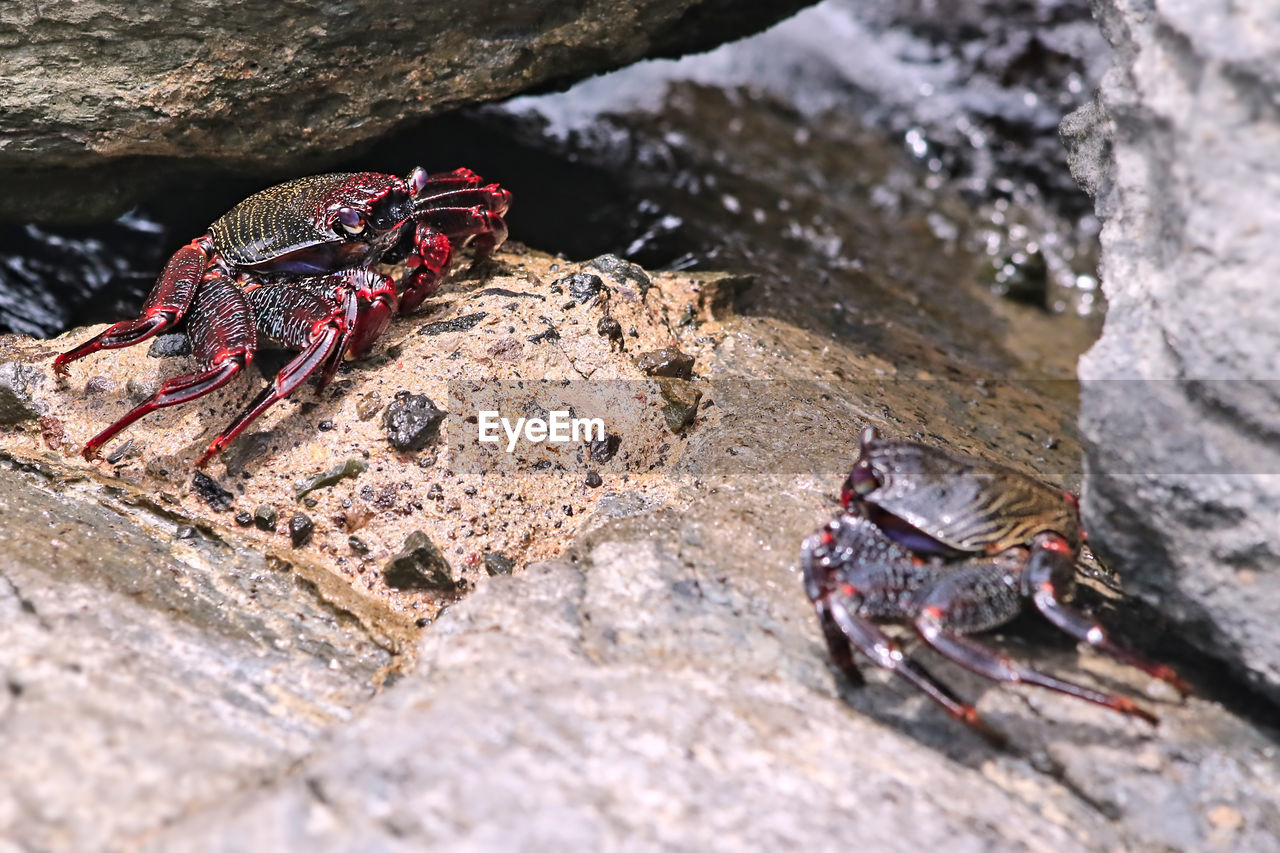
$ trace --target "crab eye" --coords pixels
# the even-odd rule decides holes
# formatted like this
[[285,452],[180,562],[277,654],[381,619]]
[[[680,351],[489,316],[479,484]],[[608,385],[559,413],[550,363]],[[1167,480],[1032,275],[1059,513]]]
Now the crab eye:
[[365,228],[365,223],[363,218],[359,212],[352,208],[348,207],[341,207],[338,211],[338,221],[344,231],[350,235],[357,235],[363,232]]
[[412,171],[407,181],[411,195],[416,196],[421,192],[427,183],[428,177],[426,170],[421,167],[415,167]]

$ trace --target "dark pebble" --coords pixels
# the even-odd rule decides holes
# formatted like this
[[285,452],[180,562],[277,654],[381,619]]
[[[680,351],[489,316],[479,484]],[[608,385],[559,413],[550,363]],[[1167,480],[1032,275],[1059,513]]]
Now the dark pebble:
[[235,515],[235,520],[238,525],[244,527],[250,526],[254,521],[254,515],[246,511],[241,511]]
[[458,588],[453,579],[450,565],[439,549],[423,531],[414,531],[407,536],[402,550],[388,561],[383,570],[384,579],[388,586],[398,589],[422,588],[453,592]]
[[607,254],[598,257],[589,262],[591,266],[603,272],[620,284],[629,283],[636,287],[642,296],[646,294],[651,284],[651,280],[642,268],[635,264],[623,260],[612,254]]
[[458,332],[467,331],[475,327],[487,316],[487,312],[476,312],[449,320],[432,323],[425,325],[418,330],[418,334],[429,336],[450,332]]
[[416,451],[424,448],[438,437],[440,425],[446,416],[426,395],[397,394],[395,399],[387,408],[383,419],[389,443],[398,451]]
[[591,459],[598,464],[605,464],[613,458],[620,448],[621,439],[618,435],[608,434],[602,439],[593,439],[590,443],[588,452]]
[[604,281],[597,275],[583,272],[579,272],[556,281],[552,286],[558,285],[566,288],[571,298],[578,304],[584,304],[599,295],[604,290]]
[[231,492],[224,489],[210,477],[200,470],[194,474],[192,486],[198,495],[215,510],[224,511],[231,507],[233,496]]
[[370,550],[368,546],[359,536],[351,535],[348,539],[348,544],[352,551],[361,555],[367,554]]
[[314,529],[314,523],[306,514],[298,513],[290,518],[288,524],[290,538],[293,547],[300,547],[310,542]]
[[603,481],[600,475],[594,471],[589,471],[586,476],[585,485],[590,488],[597,488],[602,485]]
[[493,552],[485,552],[482,556],[483,561],[486,571],[490,576],[501,575],[509,575],[513,572],[515,561],[499,553]]

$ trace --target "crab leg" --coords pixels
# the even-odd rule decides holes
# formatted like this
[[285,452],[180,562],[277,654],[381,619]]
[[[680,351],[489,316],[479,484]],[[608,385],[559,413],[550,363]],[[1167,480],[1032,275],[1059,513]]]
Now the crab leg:
[[419,222],[442,232],[454,243],[475,236],[474,244],[479,252],[487,254],[505,242],[508,231],[504,219],[486,206],[479,205],[472,207],[445,207],[428,209],[419,215]]
[[404,315],[412,312],[437,289],[440,281],[447,273],[452,260],[452,245],[447,235],[424,224],[418,224],[415,230],[414,249],[406,261],[408,270],[404,280],[405,287],[400,296],[398,314]]
[[187,313],[207,267],[208,257],[206,246],[201,240],[196,240],[180,249],[171,257],[144,303],[140,316],[133,320],[118,322],[88,341],[56,357],[52,366],[59,377],[68,375],[68,364],[99,350],[125,347],[141,342],[173,326]]
[[120,431],[142,417],[157,409],[185,402],[207,394],[226,383],[251,362],[256,348],[256,335],[252,311],[243,294],[229,278],[215,277],[204,282],[191,308],[188,334],[194,354],[201,364],[201,371],[170,379],[153,395],[85,444],[82,453],[86,459],[94,459],[101,447]]
[[[292,393],[336,353],[340,355],[357,313],[357,295],[349,291],[339,305],[309,289],[286,285],[256,288],[250,295],[256,305],[272,305],[280,309],[279,320],[268,324],[264,332],[287,346],[303,350],[286,364],[232,424],[213,440],[196,465],[202,467],[223,450],[258,417],[272,405]],[[313,320],[309,327],[304,324],[309,317]]]
[[[928,696],[951,716],[967,724],[993,744],[1004,746],[1006,739],[982,720],[974,707],[965,703],[917,662],[903,653],[897,644],[869,619],[864,611],[869,600],[895,601],[907,590],[902,583],[908,579],[893,563],[862,560],[866,553],[844,555],[854,558],[838,567],[828,560],[833,548],[839,548],[836,537],[841,531],[841,523],[833,522],[828,528],[807,540],[803,548],[802,565],[806,590],[816,609],[827,644],[837,668],[855,685],[863,685],[864,679],[852,656],[854,648],[875,664],[905,679]],[[847,519],[843,522],[865,531],[870,538],[856,540],[858,549],[886,548],[897,551],[896,545],[883,539],[863,519]]]
[[1171,667],[1151,661],[1113,642],[1099,623],[1079,611],[1061,603],[1060,578],[1069,578],[1074,571],[1074,556],[1067,549],[1066,543],[1050,534],[1040,537],[1034,545],[1024,578],[1027,591],[1037,608],[1048,619],[1079,642],[1083,642],[1172,686],[1183,698],[1190,694],[1191,688]]
[[1128,698],[1099,691],[1045,674],[1015,661],[984,644],[964,635],[969,632],[983,630],[1009,621],[1021,608],[1021,593],[1016,583],[1009,583],[1009,569],[998,563],[989,563],[956,571],[934,587],[923,601],[914,622],[915,628],[924,640],[943,655],[975,673],[997,681],[1031,684],[1073,696],[1157,724],[1158,719]]

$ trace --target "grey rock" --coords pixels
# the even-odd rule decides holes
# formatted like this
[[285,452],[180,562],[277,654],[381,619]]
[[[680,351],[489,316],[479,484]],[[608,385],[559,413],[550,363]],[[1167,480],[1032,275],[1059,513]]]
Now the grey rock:
[[1088,452],[1084,509],[1092,543],[1107,559],[1126,566],[1132,590],[1173,620],[1183,637],[1280,701],[1280,401],[1280,350],[1275,341],[1280,322],[1280,207],[1276,203],[1280,166],[1274,156],[1280,137],[1274,94],[1280,90],[1280,18],[1249,19],[1226,3],[1167,5],[1111,0],[1095,7],[1116,58],[1098,94],[1098,105],[1068,120],[1076,176],[1096,195],[1102,228],[1102,276],[1109,307],[1103,338],[1081,359],[1081,425]]
[[439,428],[447,413],[437,408],[433,401],[425,395],[402,393],[385,409],[384,422],[388,440],[395,449],[401,451],[415,451],[423,449],[438,437]]
[[757,30],[807,4],[800,0],[765,5],[729,0],[647,0],[640,4],[601,0],[580,4],[440,0],[408,6],[387,0],[358,4],[327,3],[293,9],[264,3],[232,7],[209,0],[141,8],[109,0],[76,3],[6,4],[0,14],[0,65],[7,83],[0,95],[0,180],[8,190],[0,218],[85,220],[122,210],[184,168],[190,175],[213,164],[273,177],[321,167],[408,119],[614,68],[648,55],[698,51]]
[[289,568],[202,535],[172,543],[178,525],[143,504],[122,503],[90,485],[58,485],[39,475],[0,468],[0,702],[0,752],[6,757],[0,777],[0,838],[28,850],[97,850],[120,845],[191,809],[283,772],[307,753],[321,730],[342,719],[371,696],[380,670],[393,662],[384,641]]
[[32,398],[32,393],[43,383],[45,376],[41,370],[33,366],[14,362],[6,362],[0,365],[0,426],[9,426],[39,417],[45,410]]
[[452,568],[439,549],[423,531],[413,531],[405,540],[402,550],[390,559],[384,568],[384,576],[388,585],[397,589],[430,589],[453,591],[457,586],[452,574]]

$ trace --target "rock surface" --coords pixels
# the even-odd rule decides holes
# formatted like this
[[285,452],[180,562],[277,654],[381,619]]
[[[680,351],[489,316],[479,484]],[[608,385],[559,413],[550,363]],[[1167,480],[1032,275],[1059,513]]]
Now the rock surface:
[[1115,0],[1095,4],[1105,33],[1115,49],[1115,64],[1104,80],[1097,103],[1064,123],[1080,181],[1094,192],[1102,219],[1103,282],[1110,306],[1102,339],[1081,359],[1081,425],[1088,452],[1084,509],[1093,544],[1114,562],[1128,565],[1131,588],[1176,623],[1183,637],[1280,701],[1280,392],[1280,350],[1275,341],[1280,322],[1280,210],[1279,119],[1274,95],[1280,90],[1280,18],[1251,16],[1225,3],[1161,3]]
[[591,75],[644,57],[700,50],[762,28],[805,5],[805,0],[763,4],[716,0],[646,0],[640,4],[600,0],[582,3],[435,0],[410,6],[386,0],[356,4],[333,2],[286,7],[268,3],[228,5],[207,0],[146,7],[107,0],[51,0],[35,4],[6,3],[0,11],[0,65],[6,84],[0,92],[0,181],[7,189],[0,219],[96,220],[127,208],[159,184],[175,181],[174,169],[156,169],[157,160],[195,172],[213,166],[276,176],[322,170],[323,165],[414,117]]
[[[232,485],[232,507],[220,511],[184,485],[191,457],[252,391],[252,385],[136,423],[117,462],[91,466],[74,455],[80,439],[128,404],[106,390],[132,370],[145,382],[183,368],[134,348],[97,355],[68,386],[37,382],[33,394],[66,422],[66,441],[55,449],[33,422],[6,431],[0,453],[48,471],[33,513],[60,499],[112,514],[150,494],[176,530],[132,551],[150,567],[140,572],[125,553],[106,555],[133,595],[97,597],[102,644],[123,647],[93,671],[120,692],[136,679],[135,608],[154,600],[155,620],[187,612],[163,591],[194,572],[168,563],[177,529],[277,560],[327,568],[329,588],[392,620],[404,612],[431,626],[383,692],[349,718],[313,714],[310,727],[280,747],[268,738],[289,716],[266,727],[267,747],[245,754],[247,718],[227,721],[225,679],[207,679],[223,691],[158,745],[123,739],[122,755],[144,751],[167,786],[109,786],[116,754],[63,753],[35,707],[20,742],[30,768],[62,762],[42,798],[62,810],[28,811],[20,797],[29,779],[7,766],[9,834],[35,846],[135,846],[161,850],[415,848],[449,843],[481,849],[592,847],[835,848],[855,836],[888,850],[947,844],[955,849],[1257,847],[1280,830],[1280,776],[1269,736],[1206,697],[1179,705],[1146,678],[1042,632],[1010,631],[1002,642],[1051,671],[1142,697],[1165,721],[1160,729],[1066,698],[991,686],[932,659],[930,664],[1012,739],[1014,750],[1000,753],[881,672],[855,691],[834,676],[795,569],[797,543],[828,515],[861,425],[948,444],[1070,484],[1077,477],[1073,400],[1061,382],[989,381],[962,359],[944,381],[913,365],[946,364],[925,314],[901,315],[898,335],[874,346],[771,316],[726,313],[723,276],[644,274],[646,295],[612,278],[592,302],[580,305],[558,280],[583,268],[533,254],[500,253],[488,280],[460,279],[434,297],[427,318],[398,319],[371,359],[340,376],[348,385],[316,411],[304,396],[280,408],[213,479]],[[481,454],[465,415],[486,397],[451,393],[487,384],[512,396],[543,378],[557,389],[622,387],[605,416],[621,443],[614,457],[517,455],[512,468]],[[44,524],[14,526],[20,564],[0,563],[15,614],[36,613],[4,621],[4,678],[25,685],[46,665],[39,614],[79,610],[75,590],[53,589],[40,601],[29,592],[66,541],[96,545],[102,521],[49,541]],[[382,586],[379,561],[417,527],[480,558],[459,562],[468,595],[439,613],[456,596]],[[372,393],[386,402],[406,383],[448,403],[439,457],[427,468],[390,450]],[[284,534],[230,521],[265,502],[291,512],[298,473],[323,470],[365,448],[369,470],[316,492],[314,541],[290,552]],[[632,354],[668,346],[695,356],[702,403],[684,432],[674,435]],[[182,673],[229,666],[222,633],[199,629],[185,646],[162,637],[150,668],[178,660]],[[168,690],[157,675],[139,693],[107,700],[120,726],[149,733],[153,692]],[[958,280],[972,322],[987,329],[1009,308],[973,280]],[[78,329],[59,342],[5,341],[6,357],[46,370],[51,353],[88,333]],[[71,710],[102,700],[70,671],[51,701]],[[306,583],[271,604],[282,626],[294,624]],[[787,312],[811,319],[830,292],[794,293]],[[371,555],[357,559],[348,546],[347,517],[362,518]],[[235,566],[205,555],[202,578],[238,577]],[[605,313],[626,330],[621,347],[595,330]],[[321,646],[339,675],[354,667],[333,642]],[[491,571],[484,554],[517,554],[510,573]],[[989,339],[979,364],[1009,362],[1010,353]],[[537,395],[509,401],[528,417],[550,402]],[[24,685],[8,701],[10,715],[41,693]],[[384,510],[375,504],[385,485],[410,482]],[[372,478],[371,518],[360,511],[363,478]],[[216,611],[236,625],[253,601]],[[315,430],[314,421],[330,417],[350,430]],[[603,475],[604,488],[585,488],[587,469]],[[64,724],[79,737],[94,730],[77,718]],[[305,660],[291,679],[322,676]],[[199,762],[176,749],[203,743]],[[549,323],[562,335],[535,344]],[[175,701],[163,713],[196,713]],[[1042,316],[1041,334],[1063,328]],[[179,766],[187,788],[169,785]]]

